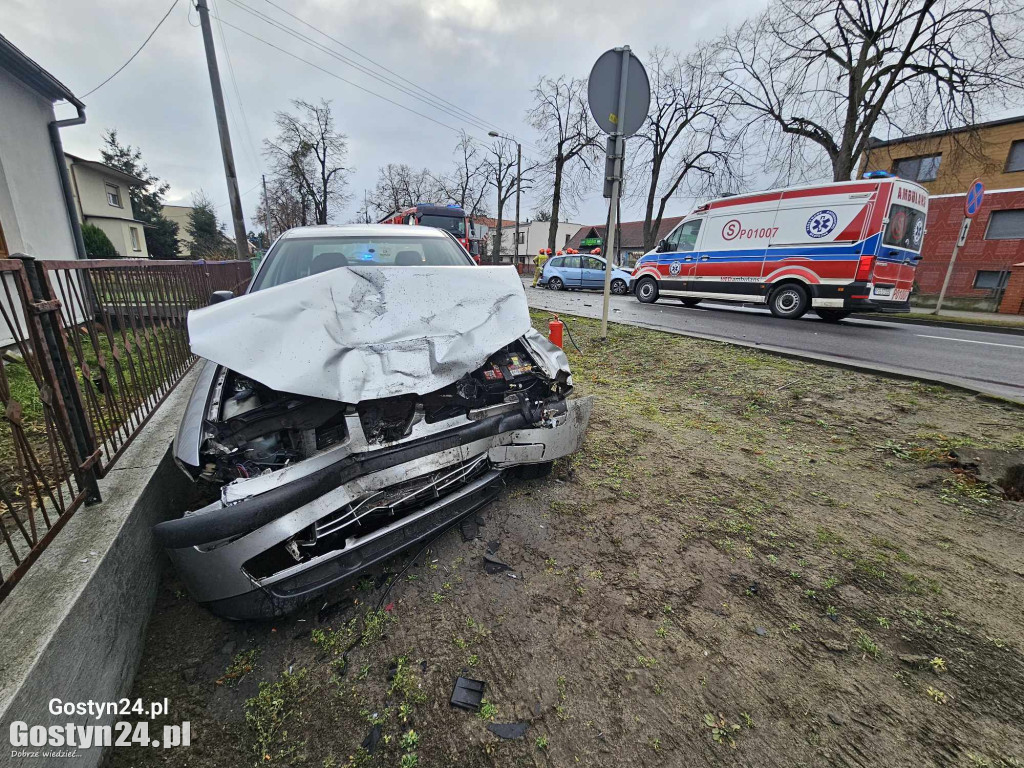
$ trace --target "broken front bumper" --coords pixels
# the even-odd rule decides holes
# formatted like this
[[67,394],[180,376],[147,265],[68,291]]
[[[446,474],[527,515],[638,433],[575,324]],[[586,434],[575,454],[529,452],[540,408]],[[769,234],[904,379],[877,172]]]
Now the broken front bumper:
[[[510,466],[549,462],[572,453],[580,448],[594,401],[590,397],[563,402],[566,410],[537,426],[529,425],[521,413],[500,414],[421,438],[379,449],[355,451],[321,467],[313,458],[292,466],[289,482],[273,485],[258,477],[238,486],[266,490],[234,501],[228,485],[220,501],[181,518],[162,523],[153,530],[195,598],[220,615],[235,619],[264,618],[287,613],[336,582],[359,573],[411,545],[425,539],[492,500],[500,490],[502,470]],[[265,553],[298,550],[297,537],[313,538],[344,531],[337,547],[300,561],[277,563]],[[369,530],[360,525],[359,509],[379,497],[401,497],[403,513],[387,525]]]

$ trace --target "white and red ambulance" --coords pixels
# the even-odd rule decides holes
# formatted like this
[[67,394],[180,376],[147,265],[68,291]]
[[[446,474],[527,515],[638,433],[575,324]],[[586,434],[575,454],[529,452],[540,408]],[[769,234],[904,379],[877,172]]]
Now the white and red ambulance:
[[886,174],[860,180],[766,191],[717,199],[694,210],[652,251],[639,259],[629,286],[641,302],[652,303],[660,297],[675,297],[690,307],[707,298],[767,304],[775,317],[798,318],[811,308],[824,320],[837,321],[854,311],[907,311],[924,235],[929,195],[921,186]]

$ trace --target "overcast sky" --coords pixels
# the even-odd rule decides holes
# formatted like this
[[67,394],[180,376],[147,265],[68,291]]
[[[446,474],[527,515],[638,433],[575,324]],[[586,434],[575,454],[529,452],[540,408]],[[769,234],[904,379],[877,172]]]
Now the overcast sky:
[[[598,55],[610,47],[628,43],[641,58],[654,45],[684,51],[764,6],[763,0],[372,0],[274,0],[280,6],[366,56],[527,143],[538,139],[525,120],[534,83],[540,75],[586,76]],[[350,221],[361,201],[363,189],[373,189],[379,166],[393,161],[439,169],[449,166],[458,134],[359,89],[214,21],[214,27],[245,213],[251,217],[259,200],[259,183],[266,166],[260,153],[262,140],[272,134],[274,111],[289,109],[290,99],[331,100],[341,130],[349,137],[352,202],[337,219]],[[123,141],[139,146],[152,172],[172,184],[167,202],[188,204],[194,191],[202,189],[212,198],[225,222],[229,211],[198,18],[190,0],[179,0],[170,16],[139,56],[111,82],[86,98],[88,124],[62,131],[67,151],[98,160],[102,132],[116,127]],[[0,0],[4,35],[81,97],[115,71],[145,39],[170,5],[170,0]],[[227,0],[209,0],[217,16],[337,75],[388,97],[448,125],[486,140],[486,132],[416,101],[274,27]],[[351,54],[262,0],[236,0],[356,60]],[[585,223],[602,222],[607,210],[598,183],[573,219]],[[70,105],[58,105],[58,117],[73,115]],[[640,208],[624,211],[624,218],[640,218]],[[523,218],[536,208],[528,200]]]

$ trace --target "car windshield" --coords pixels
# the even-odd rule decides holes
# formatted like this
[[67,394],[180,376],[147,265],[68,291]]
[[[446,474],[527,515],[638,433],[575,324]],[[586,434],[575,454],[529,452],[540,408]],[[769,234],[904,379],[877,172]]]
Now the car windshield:
[[333,269],[350,266],[371,266],[390,267],[413,266],[464,266],[473,265],[472,261],[458,245],[447,237],[405,235],[390,237],[354,237],[290,238],[282,239],[267,256],[267,262],[259,272],[252,287],[253,292]]
[[419,224],[425,226],[429,226],[441,229],[449,232],[459,237],[465,237],[465,217],[460,217],[425,214],[420,217]]

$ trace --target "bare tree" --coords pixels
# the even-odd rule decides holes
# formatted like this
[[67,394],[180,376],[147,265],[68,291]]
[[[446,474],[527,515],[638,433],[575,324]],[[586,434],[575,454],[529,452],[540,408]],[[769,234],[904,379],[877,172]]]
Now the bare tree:
[[873,131],[881,129],[902,134],[921,114],[933,114],[933,127],[952,127],[972,124],[981,108],[1004,103],[1022,87],[1023,11],[1019,0],[780,0],[722,40],[728,60],[724,71],[734,102],[752,116],[750,128],[763,132],[766,127],[774,128],[776,144],[769,154],[779,156],[782,141],[789,139],[815,144],[828,160],[834,181],[850,179]]
[[368,200],[369,207],[377,212],[378,218],[416,204],[426,202],[431,203],[439,201],[443,194],[439,188],[435,176],[426,168],[416,171],[406,164],[392,164],[380,167],[376,186]]
[[492,261],[500,261],[504,213],[505,205],[514,197],[519,184],[523,190],[529,190],[531,183],[530,175],[535,167],[531,162],[521,168],[522,178],[518,177],[516,144],[507,138],[498,138],[491,144],[486,164],[486,186],[495,193],[497,210]]
[[455,150],[456,160],[452,172],[434,177],[441,196],[438,200],[456,204],[463,208],[470,217],[483,213],[485,208],[483,202],[487,189],[487,179],[488,175],[487,160],[476,141],[463,132]]
[[550,197],[551,222],[549,227],[548,248],[555,251],[559,217],[563,206],[570,210],[579,202],[586,183],[591,177],[596,157],[598,128],[591,119],[585,102],[586,80],[561,77],[556,79],[541,77],[533,90],[534,105],[528,115],[529,123],[541,133],[540,145],[547,155],[543,168],[551,180]]
[[347,200],[346,185],[350,169],[345,167],[347,152],[347,137],[336,130],[329,102],[323,99],[318,105],[301,100],[291,102],[299,114],[278,112],[275,117],[278,133],[274,140],[264,140],[264,154],[270,162],[275,180],[290,186],[293,195],[307,202],[311,207],[313,223],[326,224]]
[[636,195],[643,195],[645,207],[643,245],[645,252],[653,248],[669,201],[681,192],[688,192],[692,196],[722,192],[736,183],[737,171],[734,162],[736,142],[729,134],[723,80],[716,70],[713,50],[703,45],[686,59],[662,49],[655,49],[649,53],[647,66],[651,82],[651,105],[647,119],[636,137],[636,149],[630,160],[630,176],[644,180]]
[[294,227],[306,226],[312,223],[312,211],[309,196],[302,187],[296,187],[290,178],[280,178],[274,177],[268,182],[266,200],[261,200],[256,213],[257,219],[269,222],[269,229],[273,232],[279,234]]

